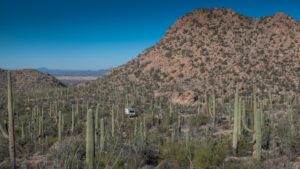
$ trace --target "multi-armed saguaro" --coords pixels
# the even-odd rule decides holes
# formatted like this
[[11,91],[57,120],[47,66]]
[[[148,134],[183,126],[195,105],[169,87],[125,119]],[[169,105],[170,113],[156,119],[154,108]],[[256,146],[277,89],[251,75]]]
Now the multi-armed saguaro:
[[238,87],[236,87],[235,97],[234,110],[234,117],[233,138],[233,143],[232,147],[235,154],[237,151],[238,146],[237,148],[239,138],[241,134],[241,122],[243,122],[243,128],[249,132],[253,133],[253,140],[255,144],[254,143],[253,152],[253,158],[257,160],[261,160],[262,134],[263,121],[262,116],[262,110],[260,107],[257,111],[257,108],[256,87],[254,85],[253,88],[253,101],[252,103],[253,107],[252,109],[254,118],[254,122],[253,129],[251,129],[247,126],[245,118],[245,105],[243,101],[239,98],[239,94]]

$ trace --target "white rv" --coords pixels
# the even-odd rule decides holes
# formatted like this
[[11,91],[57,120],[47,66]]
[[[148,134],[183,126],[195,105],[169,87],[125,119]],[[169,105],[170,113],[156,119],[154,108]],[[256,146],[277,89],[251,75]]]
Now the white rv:
[[130,108],[125,108],[125,114],[129,116],[129,117],[133,117],[138,115],[137,114],[135,110],[136,109]]

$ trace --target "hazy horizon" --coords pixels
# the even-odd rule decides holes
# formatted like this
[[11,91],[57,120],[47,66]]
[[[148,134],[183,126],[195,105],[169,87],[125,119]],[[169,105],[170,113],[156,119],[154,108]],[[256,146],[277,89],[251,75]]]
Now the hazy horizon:
[[51,69],[78,70],[95,70],[111,68],[125,63],[129,61],[147,48],[152,46],[161,39],[169,27],[180,17],[199,8],[208,8],[223,7],[230,8],[244,15],[259,18],[257,17],[269,16],[279,12],[283,12],[298,20],[300,19],[298,9],[300,2],[295,0],[281,1],[267,1],[250,0],[222,1],[220,0],[208,1],[181,0],[165,1],[154,0],[150,1],[144,1],[130,0],[125,2],[120,0],[106,1],[88,1],[78,0],[72,1],[68,0],[60,1],[56,0],[52,1],[40,1],[36,0],[22,1],[17,0],[13,1],[0,0],[0,68],[9,69],[37,68],[44,67]]
[[89,68],[85,69],[76,69],[58,68],[45,67],[41,66],[43,67],[24,67],[18,68],[10,67],[12,68],[8,67],[0,67],[0,69],[9,70],[17,70],[30,69],[34,69],[38,70],[42,69],[55,70],[70,71],[95,71],[108,70],[114,68],[114,67],[105,68],[101,69],[103,68],[99,69],[87,69]]

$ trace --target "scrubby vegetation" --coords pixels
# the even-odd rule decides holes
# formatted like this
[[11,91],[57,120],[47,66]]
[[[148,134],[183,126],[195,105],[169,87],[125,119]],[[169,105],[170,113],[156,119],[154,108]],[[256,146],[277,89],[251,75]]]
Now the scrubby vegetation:
[[[297,121],[299,114],[299,96],[283,96],[275,99],[272,95],[257,95],[255,100],[254,94],[236,92],[236,94],[224,99],[212,92],[206,92],[199,96],[197,103],[193,106],[185,106],[174,104],[165,96],[155,97],[151,94],[152,87],[145,88],[126,81],[127,85],[114,86],[103,77],[101,83],[95,82],[79,86],[61,89],[48,89],[33,91],[14,92],[14,115],[15,153],[16,165],[20,168],[68,168],[105,168],[140,168],[148,166],[154,168],[259,168],[276,167],[276,162],[279,158],[288,166],[294,165],[299,155],[299,125]],[[1,141],[0,152],[1,168],[9,168],[10,165],[7,126],[8,121],[6,99],[2,100],[1,115]],[[256,124],[255,119],[252,115],[256,103],[262,113],[261,132],[261,143],[257,145],[258,141],[243,125]],[[124,107],[133,107],[137,109],[139,115],[134,118],[127,117],[124,113]],[[233,131],[235,125],[239,125],[237,132]],[[234,120],[239,113],[240,120]],[[237,139],[236,143],[232,142],[233,137]],[[261,154],[256,153],[261,150]]]

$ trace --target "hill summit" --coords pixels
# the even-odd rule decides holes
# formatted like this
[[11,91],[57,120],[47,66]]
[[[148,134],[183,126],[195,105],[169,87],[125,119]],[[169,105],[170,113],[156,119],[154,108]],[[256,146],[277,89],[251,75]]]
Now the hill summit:
[[[24,90],[33,89],[46,88],[61,87],[66,86],[54,77],[46,73],[43,73],[33,69],[24,69],[22,70],[15,70],[11,71],[12,73],[13,84],[16,88],[18,90]],[[0,90],[6,89],[7,77],[7,70],[0,69]]]
[[275,94],[299,93],[300,89],[300,23],[284,13],[278,13],[272,16],[257,19],[241,15],[230,9],[199,9],[180,18],[170,28],[162,39],[157,44],[141,53],[139,56],[128,63],[117,68],[110,72],[110,76],[122,77],[126,76],[132,81],[141,84],[159,84],[158,93],[174,93],[174,88],[180,89],[181,93],[188,95],[199,92],[214,90],[217,94],[228,95],[232,94],[237,83],[242,92],[248,92],[252,84],[256,84],[259,93],[264,93],[271,92]]

